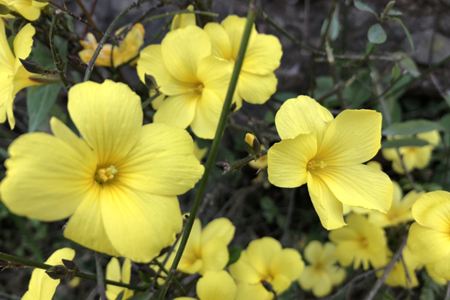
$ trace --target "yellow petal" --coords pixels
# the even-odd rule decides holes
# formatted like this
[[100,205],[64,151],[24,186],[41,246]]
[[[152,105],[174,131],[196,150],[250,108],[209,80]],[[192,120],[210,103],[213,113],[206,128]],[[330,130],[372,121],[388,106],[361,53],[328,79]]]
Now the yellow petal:
[[412,210],[412,214],[417,223],[428,228],[443,232],[449,232],[450,226],[450,202],[449,204],[450,197],[450,193],[445,191],[437,191],[433,192],[430,192],[424,195],[413,205]]
[[412,166],[418,169],[422,169],[429,165],[433,148],[432,146],[424,146],[422,147],[417,147],[416,151],[411,155],[411,160],[415,161],[414,162]]
[[[8,71],[13,74],[13,67],[15,63],[15,58],[8,43],[8,42],[5,31],[5,26],[4,22],[0,22],[0,64],[1,68],[0,70],[0,74]],[[30,45],[30,49],[31,51],[31,47]]]
[[21,65],[19,59],[26,59],[30,54],[33,43],[33,37],[35,33],[35,28],[30,24],[25,25],[19,32],[14,39],[14,51],[16,59],[14,73],[16,73],[18,69]]
[[304,268],[304,263],[300,255],[297,250],[291,249],[284,249],[274,255],[270,264],[270,274],[281,274],[285,276],[291,281],[297,279],[301,274]]
[[273,145],[268,152],[268,178],[271,183],[279,187],[291,188],[300,186],[306,183],[308,171],[307,170],[307,164],[315,155],[317,148],[317,139],[316,135],[313,131],[312,133],[299,135],[293,139],[287,139]]
[[92,82],[86,82],[76,85],[70,89],[69,94],[68,110],[73,121],[79,130],[81,135],[93,149],[99,159],[98,166],[108,166],[123,158],[135,144],[139,136],[139,130],[142,125],[143,116],[140,98],[127,85],[106,80],[104,83],[100,84]]
[[201,223],[199,219],[196,219],[193,224],[193,226],[189,236],[189,238],[182,256],[179,264],[178,269],[185,273],[192,274],[198,272],[202,266],[201,258],[199,254],[201,250]]
[[215,93],[220,99],[223,104],[227,91],[233,67],[232,63],[219,59],[211,55],[206,57],[200,61],[198,68],[197,76],[204,86],[203,90],[208,90]]
[[276,240],[270,237],[264,237],[258,240],[254,240],[248,245],[247,250],[247,256],[249,261],[255,270],[257,270],[261,274],[268,274],[273,257],[282,250],[281,244]]
[[163,40],[161,44],[161,49],[163,61],[170,74],[177,79],[183,82],[189,82],[193,83],[197,82],[197,71],[200,61],[205,57],[211,55],[211,43],[208,34],[200,28],[196,26],[188,26],[185,28],[181,28],[177,30],[169,32]]
[[307,96],[299,96],[294,99],[289,99],[282,105],[275,118],[276,127],[281,139],[288,139],[293,138],[300,134],[306,134],[314,130],[317,134],[319,145],[321,142],[327,126],[326,123],[334,119],[329,111],[318,103],[313,99]]
[[323,249],[322,245],[319,241],[315,240],[313,241],[312,241],[305,247],[304,252],[304,256],[307,261],[312,264],[316,263],[321,257]]
[[329,276],[322,276],[321,279],[320,283],[317,283],[313,286],[312,291],[313,295],[317,297],[322,297],[327,295],[331,292],[332,288],[332,284]]
[[201,94],[194,92],[187,93],[168,97],[162,102],[154,116],[154,123],[163,123],[178,127],[179,128],[184,129],[189,126],[192,122],[195,116],[198,99],[201,97]]
[[433,280],[435,282],[438,284],[442,285],[446,285],[447,284],[447,280],[441,277],[436,273],[435,268],[435,264],[426,264],[425,267],[428,274]]
[[24,88],[30,86],[39,85],[41,84],[28,78],[31,76],[36,74],[34,74],[29,72],[21,65],[20,65],[17,70],[16,74],[14,76],[14,80],[13,85],[14,85],[12,93],[14,97],[15,96],[17,92],[18,92]]
[[233,278],[239,282],[244,282],[252,284],[259,284],[264,277],[252,264],[249,259],[248,250],[243,250],[237,262],[229,266],[229,271]]
[[203,277],[198,281],[197,286],[197,294],[201,300],[235,300],[237,292],[237,288],[235,283],[231,276],[225,271],[213,272],[210,271],[205,273]]
[[321,262],[322,260],[324,264],[331,265],[335,263],[336,261],[335,253],[336,249],[336,245],[330,242],[328,242],[324,244],[323,251],[321,257]]
[[[175,15],[172,21],[171,25],[171,29],[172,31],[180,28],[184,28],[190,25],[195,26],[196,24],[196,18],[195,14],[177,14],[179,15]],[[193,11],[194,8],[193,5],[189,5],[186,10]]]
[[220,237],[215,237],[207,243],[203,243],[201,247],[201,257],[203,262],[202,266],[198,272],[203,275],[206,271],[219,271],[223,269],[226,265],[229,259],[229,254],[226,242]]
[[450,253],[449,253],[437,262],[434,267],[437,275],[447,280],[448,281],[450,281]]
[[[106,279],[118,282],[121,282],[122,278],[121,277],[121,273],[120,264],[117,258],[113,257],[107,265],[106,270]],[[112,285],[107,284],[106,287],[106,293],[108,298],[115,299],[117,296],[124,288]]]
[[278,81],[276,77],[272,72],[266,75],[258,75],[250,73],[245,71],[241,71],[237,88],[239,95],[248,102],[254,104],[262,104],[269,100],[272,95],[276,92],[277,83]]
[[118,172],[116,175],[118,181],[133,189],[139,190],[148,193],[158,195],[173,196],[183,194],[193,187],[203,174],[204,168],[195,157],[193,153],[193,142],[191,137],[186,131],[173,126],[162,124],[149,124],[144,126],[138,131],[139,139],[129,153],[120,161],[114,164]]
[[330,266],[328,270],[328,274],[330,277],[331,281],[333,285],[338,285],[343,282],[346,276],[346,274],[345,269],[335,266]]
[[252,43],[248,45],[248,49],[247,49],[242,67],[243,71],[255,74],[262,75],[267,75],[271,73],[279,67],[282,54],[282,48],[279,39],[273,35],[257,34],[254,38]]
[[424,140],[428,142],[433,146],[437,146],[439,144],[440,138],[439,132],[436,130],[432,131],[417,134],[417,138]]
[[223,59],[228,61],[232,58],[231,54],[231,49],[230,40],[227,33],[224,28],[217,23],[210,22],[205,25],[204,30],[209,36],[211,41],[212,50],[211,54],[215,56]]
[[312,203],[320,219],[322,226],[328,230],[330,230],[342,227],[346,225],[343,218],[343,209],[342,204],[336,197],[330,189],[326,184],[321,178],[317,176],[312,176],[309,172],[308,174],[307,181],[309,194],[311,198]]
[[313,267],[311,266],[306,266],[304,270],[298,280],[298,281],[300,285],[303,290],[311,290],[313,287],[317,282],[318,281],[322,279],[319,273],[315,271]]
[[348,205],[377,210],[383,212],[387,212],[391,205],[393,190],[393,186],[391,180],[385,173],[362,164],[353,166],[341,167],[326,167],[317,172],[317,177],[321,178],[339,201]]
[[273,281],[270,283],[277,294],[281,294],[283,292],[287,289],[288,289],[291,284],[291,280],[288,279],[285,275],[281,274],[275,274]]
[[14,1],[11,5],[26,19],[30,21],[34,21],[38,19],[40,15],[41,9],[39,8],[46,5],[49,3],[41,3],[44,5],[37,5],[36,1],[32,1],[28,0],[26,1]]
[[331,122],[319,147],[317,156],[324,160],[328,165],[339,166],[348,166],[362,163],[367,161],[374,157],[380,148],[381,136],[381,114],[375,111],[363,110],[346,110],[338,115],[335,120]]
[[248,299],[257,300],[272,300],[274,297],[273,293],[269,292],[265,289],[261,283],[247,284],[249,283],[243,282],[239,282],[237,286],[237,293],[236,300],[250,300]]
[[214,237],[218,237],[222,238],[224,242],[228,245],[233,238],[235,231],[235,226],[231,222],[231,221],[226,218],[219,218],[212,221],[203,229],[202,236],[202,244],[205,244],[212,240]]
[[[231,59],[236,60],[240,45],[242,37],[246,22],[246,18],[242,18],[235,15],[231,15],[226,18],[222,21],[221,25],[227,33],[230,41],[231,49]],[[251,45],[253,42],[257,34],[255,27],[255,25],[253,25],[251,33],[248,44]]]
[[118,66],[129,61],[137,56],[139,52],[140,47],[144,44],[144,37],[145,31],[141,23],[137,23],[139,24],[135,24],[127,34],[122,42],[118,48],[116,55],[114,57],[114,66]]
[[124,261],[122,268],[122,282],[127,283],[127,284],[130,283],[131,275],[131,260],[127,258]]
[[[13,88],[14,86],[12,78],[0,81],[0,93],[1,97],[0,104],[0,123],[4,123],[8,116],[8,119],[11,129],[14,129],[15,125],[15,121],[13,111],[13,100],[14,102]],[[0,75],[5,77],[11,74],[4,74],[0,69]]]
[[213,139],[216,131],[223,106],[223,100],[216,94],[208,89],[204,89],[201,96],[197,102],[196,110],[195,115],[190,125],[192,130],[196,136],[205,139]]
[[410,228],[409,232],[408,241],[408,245],[414,257],[420,262],[424,264],[428,264],[435,263],[450,253],[450,240],[447,232],[439,232],[422,226],[417,223],[413,223]]
[[2,200],[11,211],[17,214],[44,221],[52,221],[64,219],[71,215],[86,196],[93,183],[96,162],[91,151],[81,151],[57,137],[42,133],[32,133],[20,137],[13,142],[9,149],[10,158],[5,163],[7,169],[6,176],[0,186]]

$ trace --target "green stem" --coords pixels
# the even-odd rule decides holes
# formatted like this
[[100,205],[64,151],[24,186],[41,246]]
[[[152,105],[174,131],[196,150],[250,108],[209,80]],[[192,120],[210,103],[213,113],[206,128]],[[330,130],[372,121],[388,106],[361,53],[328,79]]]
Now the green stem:
[[63,64],[60,59],[59,55],[56,50],[54,38],[56,26],[59,19],[61,15],[60,13],[56,13],[53,17],[52,22],[50,29],[49,36],[49,41],[52,55],[55,66],[59,72],[59,74],[64,85],[67,90],[68,90],[70,86],[65,76],[64,68]]
[[256,18],[255,3],[256,0],[253,0],[250,4],[245,28],[243,34],[239,50],[225,99],[218,125],[208,158],[206,164],[204,173],[200,183],[199,187],[185,230],[173,263],[169,271],[168,275],[159,295],[158,300],[163,300],[170,284],[187,243],[195,218],[196,214],[205,191],[209,176],[209,175],[214,164],[215,158],[226,126],[233,97],[238,80],[251,32],[252,27]]
[[107,300],[108,298],[106,296],[104,278],[103,271],[101,263],[101,254],[97,252],[95,252],[96,270],[97,282],[98,290],[100,297],[101,300]]
[[145,100],[142,104],[142,109],[143,109],[148,106],[151,102],[161,95],[163,94],[160,93],[156,93],[156,94]]
[[218,17],[218,14],[216,13],[207,12],[203,11],[196,11],[182,10],[176,12],[166,13],[150,17],[143,20],[142,19],[142,23],[156,20],[157,19],[173,16],[181,14],[194,14],[210,16],[214,17]]
[[[41,263],[26,259],[0,252],[0,260],[6,261],[20,265],[15,267],[31,267],[46,270],[53,266],[47,264]],[[134,290],[145,291],[146,289],[145,287],[135,286],[109,280],[105,280],[105,283]],[[81,272],[73,272],[73,276],[94,281],[98,281],[97,280],[96,276],[88,274]]]
[[[157,265],[160,269],[161,270],[167,275],[168,275],[169,271],[165,268],[163,264],[158,261],[157,259],[153,259],[153,261],[152,262]],[[184,288],[183,288],[179,282],[179,281],[174,278],[173,279],[177,287],[183,295],[186,295],[187,293]]]
[[129,6],[117,16],[109,26],[106,31],[99,43],[91,59],[88,64],[83,81],[88,81],[94,67],[95,63],[96,60],[99,55],[101,50],[106,42],[107,39],[115,26],[124,15],[134,8],[139,6],[144,3],[150,1],[148,0],[141,0],[136,2]]

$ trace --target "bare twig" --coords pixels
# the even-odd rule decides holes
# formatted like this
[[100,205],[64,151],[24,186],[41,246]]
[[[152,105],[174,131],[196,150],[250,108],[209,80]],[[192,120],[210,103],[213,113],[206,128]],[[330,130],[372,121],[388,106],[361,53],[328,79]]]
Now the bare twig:
[[81,9],[85,15],[88,21],[93,27],[98,29],[97,25],[95,23],[92,18],[90,13],[89,13],[84,5],[81,0],[76,0],[76,1],[78,5]]
[[49,41],[54,63],[59,73],[61,79],[64,85],[67,90],[70,88],[70,84],[69,84],[65,75],[64,65],[61,60],[58,53],[57,53],[54,39],[57,23],[61,15],[58,11],[57,11],[53,17],[49,35]]
[[[91,11],[90,9],[89,15],[92,16],[95,10],[98,0],[94,0],[91,6]],[[82,39],[84,39],[88,31],[88,26],[85,26],[84,31],[83,29]]]

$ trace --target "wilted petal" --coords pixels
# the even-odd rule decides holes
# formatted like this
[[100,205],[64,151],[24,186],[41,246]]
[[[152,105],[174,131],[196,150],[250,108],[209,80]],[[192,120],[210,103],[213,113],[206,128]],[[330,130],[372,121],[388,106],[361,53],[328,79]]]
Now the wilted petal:
[[198,297],[202,300],[235,300],[237,292],[237,288],[235,283],[231,276],[227,272],[222,270],[218,272],[206,272],[202,278],[198,280],[197,287],[197,291]]
[[257,34],[254,38],[251,44],[249,44],[247,49],[242,67],[243,71],[255,74],[262,75],[267,75],[272,72],[279,67],[282,54],[282,48],[279,39],[273,35]]
[[241,71],[237,88],[237,91],[242,98],[246,101],[253,104],[262,104],[266,102],[276,91],[277,83],[278,81],[276,77],[272,72],[266,75],[258,75],[250,73],[245,71]]
[[431,192],[424,195],[413,205],[412,210],[412,214],[417,223],[428,228],[436,230],[442,232],[449,232],[450,228],[450,193],[446,191],[434,191],[436,192]]
[[185,129],[190,125],[194,118],[196,110],[198,99],[202,96],[197,92],[191,92],[187,93],[174,96],[169,96],[162,102],[154,116],[154,123],[163,123],[178,127],[178,128]]
[[447,232],[439,232],[432,229],[426,228],[422,226],[417,223],[413,223],[409,230],[408,245],[414,257],[420,262],[424,264],[428,264],[435,263],[450,253],[450,239]]

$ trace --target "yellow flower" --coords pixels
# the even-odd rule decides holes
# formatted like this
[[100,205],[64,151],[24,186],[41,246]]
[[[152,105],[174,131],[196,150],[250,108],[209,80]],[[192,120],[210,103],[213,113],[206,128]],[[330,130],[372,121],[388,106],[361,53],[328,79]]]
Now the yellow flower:
[[211,42],[209,36],[201,28],[194,26],[189,26],[169,32],[160,45],[151,45],[142,50],[138,61],[137,70],[141,81],[145,83],[145,73],[154,76],[159,86],[160,91],[167,97],[159,106],[154,116],[154,122],[170,124],[182,128],[190,126],[196,136],[207,139],[213,139],[217,127],[229,81],[231,76],[232,64],[227,61],[221,60],[211,55]]
[[377,225],[378,226],[385,227],[396,226],[402,223],[406,223],[414,219],[411,212],[411,208],[416,201],[418,199],[426,192],[420,192],[410,191],[402,200],[403,193],[401,188],[398,183],[393,181],[394,190],[393,195],[393,199],[391,207],[387,213],[382,213],[374,211],[369,212],[369,222]]
[[[255,169],[263,169],[267,167],[268,163],[268,155],[263,155],[265,156],[261,156],[257,161],[253,160],[249,162],[249,166]],[[265,149],[264,145],[261,145],[261,150],[265,150]]]
[[[56,280],[51,278],[47,275],[43,269],[35,269],[32,274],[29,284],[28,290],[21,299],[24,300],[50,300],[52,299],[56,289],[60,282],[60,280]],[[63,248],[58,250],[57,250],[49,257],[45,263],[46,264],[54,266],[57,265],[63,265],[62,259],[71,260],[75,257],[75,250],[68,248]]]
[[[195,14],[177,14],[179,15],[175,15],[172,21],[171,25],[171,29],[172,31],[180,28],[184,28],[190,25],[196,26],[196,19]],[[193,5],[189,5],[187,8],[188,11],[193,11],[194,9]]]
[[238,283],[238,299],[246,299],[241,295],[250,291],[261,296],[253,298],[256,299],[273,299],[273,294],[265,289],[262,283],[263,282],[267,285],[271,285],[274,291],[279,295],[289,287],[292,281],[296,280],[301,274],[304,268],[304,263],[299,253],[293,249],[283,249],[280,243],[274,239],[269,237],[265,237],[260,239],[252,241],[249,245],[246,250],[242,251],[239,260],[229,267],[230,272],[233,277]]
[[[235,300],[237,291],[236,285],[233,279],[227,272],[222,270],[217,272],[209,271],[205,273],[203,277],[198,280],[197,285],[197,295],[200,300]],[[185,297],[178,297],[173,300],[195,300],[195,298]]]
[[41,11],[41,9],[47,5],[48,5],[48,2],[43,2],[32,0],[4,0],[4,1],[9,8],[14,10],[18,12],[20,14],[26,19],[30,21],[34,21],[38,19],[40,15]]
[[428,274],[432,279],[435,282],[440,285],[445,285],[447,284],[447,280],[446,279],[439,276],[436,272],[434,268],[434,264],[428,264],[426,265],[425,266],[426,270]]
[[334,264],[338,261],[335,256],[336,245],[328,242],[323,245],[318,241],[311,241],[306,247],[304,251],[304,256],[307,261],[311,263],[311,265],[306,266],[298,281],[303,290],[311,290],[315,297],[322,297],[327,295],[332,291],[332,287],[341,283],[345,278],[346,273],[344,269]]
[[[131,272],[131,262],[129,259],[125,259],[121,270],[120,264],[117,258],[113,257],[108,264],[106,270],[106,279],[127,284],[131,283],[130,282]],[[107,284],[106,287],[106,295],[108,299],[116,299],[119,294],[123,291],[123,295],[122,299],[124,300],[129,298],[133,296],[133,291],[125,288]]]
[[[431,154],[434,149],[439,143],[440,137],[438,131],[435,130],[433,131],[417,134],[417,138],[427,141],[430,144],[425,146],[419,147],[415,146],[405,147],[400,147],[399,151],[403,158],[403,161],[407,170],[411,171],[415,168],[420,169],[424,169],[428,164],[431,158]],[[400,159],[397,152],[395,148],[391,148],[389,149],[383,149],[382,153],[385,159],[392,161],[392,167],[394,171],[402,175],[404,172]],[[388,136],[388,140],[405,138],[411,136]]]
[[[253,27],[237,85],[236,90],[235,99],[238,110],[242,105],[242,99],[250,103],[257,104],[264,104],[276,90],[277,84],[277,79],[273,71],[279,67],[282,54],[282,48],[278,38],[272,35],[258,34],[255,28]],[[212,54],[222,59],[234,62],[236,60],[246,22],[246,18],[242,18],[232,15],[224,19],[220,25],[217,23],[207,23],[204,29],[209,35],[211,39],[212,49]]]
[[434,264],[434,270],[439,277],[450,280],[450,240],[449,236],[450,228],[450,193],[443,191],[430,192],[422,196],[412,207],[412,214],[416,222],[411,225],[407,243],[413,255],[419,262],[429,266],[431,269]]
[[32,38],[35,33],[34,27],[30,24],[25,25],[16,36],[14,39],[14,55],[9,46],[5,32],[4,22],[0,20],[0,91],[1,95],[0,108],[0,123],[4,123],[7,117],[11,129],[15,128],[15,121],[13,113],[13,103],[16,93],[22,89],[29,86],[38,85],[39,83],[32,81],[29,77],[36,74],[30,73],[24,68],[19,59],[26,59],[30,54],[33,42]]
[[188,132],[162,124],[151,124],[142,126],[143,118],[140,98],[127,85],[106,80],[103,84],[87,82],[76,85],[69,90],[68,111],[82,138],[77,137],[69,128],[56,118],[51,119],[50,124],[54,135],[35,133],[23,135],[14,141],[8,150],[10,157],[6,162],[6,176],[0,185],[1,199],[13,213],[42,221],[55,221],[70,217],[64,231],[66,237],[86,247],[115,256],[123,256],[138,262],[148,262],[160,253],[161,249],[172,244],[182,225],[181,213],[176,195],[182,194],[194,186],[202,174],[204,169],[193,155],[193,142]]
[[[386,279],[384,283],[387,285],[394,287],[400,286],[404,288],[412,288],[417,286],[418,282],[417,278],[415,274],[415,269],[418,268],[419,264],[413,257],[408,247],[405,247],[402,253],[403,263],[400,258],[395,264],[393,268]],[[380,271],[376,273],[377,277],[381,277],[384,271]],[[388,261],[390,261],[391,254],[390,253]],[[405,266],[407,270],[408,275],[406,275]]]
[[362,263],[364,270],[369,269],[369,262],[375,268],[383,266],[386,260],[386,239],[384,230],[382,228],[368,222],[368,221],[364,216],[356,214],[352,214],[347,217],[348,226],[339,229],[333,230],[329,233],[329,239],[337,244],[335,255],[339,262],[343,266],[349,266],[353,262],[353,267],[355,270],[359,268]]
[[279,187],[290,188],[299,187],[307,182],[310,197],[322,224],[328,230],[339,228],[345,225],[343,217],[343,204],[387,212],[392,200],[392,183],[386,174],[376,169],[362,164],[374,157],[380,148],[381,132],[381,114],[368,110],[345,110],[334,119],[330,112],[308,96],[300,96],[296,99],[289,99],[281,107],[276,116],[275,121],[277,129],[282,141],[271,147],[268,152],[268,176],[270,182]]
[[[95,66],[104,66],[111,67],[111,51],[113,51],[112,57],[114,68],[129,61],[138,55],[140,47],[143,45],[145,31],[142,24],[138,23],[133,26],[130,31],[129,31],[120,45],[113,48],[111,44],[105,44],[101,50],[95,62]],[[80,41],[80,44],[85,48],[79,54],[80,58],[86,63],[88,63],[92,57],[98,45],[96,39],[92,33],[88,33],[85,41]],[[116,35],[125,30],[125,26],[116,31]]]

